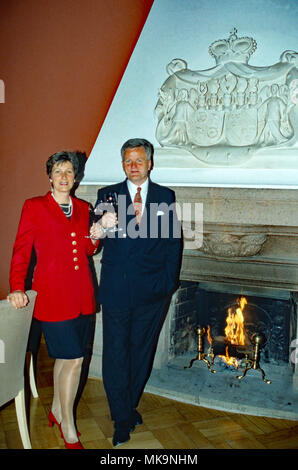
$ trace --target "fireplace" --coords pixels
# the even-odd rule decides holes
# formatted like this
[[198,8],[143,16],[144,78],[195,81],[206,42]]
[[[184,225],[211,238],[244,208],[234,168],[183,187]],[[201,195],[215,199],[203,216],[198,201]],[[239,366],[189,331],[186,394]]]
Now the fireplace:
[[[146,390],[183,401],[230,411],[291,419],[298,419],[298,367],[293,348],[296,344],[297,330],[298,252],[298,210],[296,190],[276,189],[193,187],[174,187],[178,204],[189,203],[199,203],[203,205],[203,227],[197,226],[194,220],[184,226],[185,241],[202,234],[197,233],[203,229],[202,244],[184,250],[179,289],[173,296],[160,336],[152,373]],[[247,300],[247,313],[246,326],[249,339],[256,332],[262,333],[267,340],[262,345],[259,358],[260,368],[264,369],[266,379],[270,379],[271,383],[265,383],[257,370],[250,369],[241,380],[237,378],[244,370],[225,366],[215,358],[214,367],[217,373],[212,373],[204,361],[194,361],[191,368],[186,368],[197,354],[197,341],[196,326],[210,326],[211,336],[223,336],[227,309],[234,304],[239,296],[245,296]],[[98,314],[93,356],[90,368],[90,376],[101,377],[101,318]],[[80,197],[94,204],[98,185],[84,185],[76,193]],[[96,273],[100,271],[100,254],[94,258]],[[204,338],[206,348],[208,339]]]
[[[259,334],[264,338],[261,350],[261,359],[263,363],[269,363],[280,364],[289,362],[290,336],[290,319],[293,312],[294,303],[290,293],[272,292],[263,291],[262,296],[256,292],[255,295],[250,295],[240,296],[241,288],[238,296],[233,292],[222,292],[223,286],[209,285],[199,287],[196,294],[198,305],[197,324],[202,325],[208,325],[213,345],[217,345],[217,354],[223,354],[222,347],[229,346],[229,353],[231,357],[233,348],[238,354],[243,356],[245,352],[251,350],[253,335]],[[242,298],[247,302],[242,308],[238,305]],[[237,311],[240,311],[239,318],[237,318]]]
[[[191,351],[196,351],[188,366],[183,366],[190,369],[195,361],[203,360],[210,370],[215,373],[218,369],[223,370],[227,368],[236,369],[246,373],[251,369],[258,369],[264,380],[265,374],[262,367],[272,365],[288,368],[291,364],[290,347],[290,337],[291,325],[296,317],[295,300],[291,294],[278,291],[264,290],[254,291],[245,289],[245,297],[239,286],[227,286],[213,283],[196,283],[183,281],[177,293],[172,317],[174,321],[170,335],[170,356],[172,361],[180,355],[186,355]],[[253,358],[257,362],[253,368]],[[236,295],[241,290],[242,294]]]

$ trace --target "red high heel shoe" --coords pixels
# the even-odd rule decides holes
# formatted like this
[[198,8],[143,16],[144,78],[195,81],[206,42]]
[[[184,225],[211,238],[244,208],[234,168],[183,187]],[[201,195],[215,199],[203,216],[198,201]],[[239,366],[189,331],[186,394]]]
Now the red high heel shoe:
[[61,424],[59,423],[54,415],[50,409],[50,411],[48,416],[49,422],[49,427],[53,427],[55,423],[59,427],[60,433],[61,431]]
[[[62,437],[61,423],[58,422],[56,418],[52,412],[53,411],[50,411],[48,416],[49,422],[49,427],[53,427],[56,423],[60,431],[61,437]],[[77,433],[78,438],[81,434],[78,430]]]
[[62,439],[64,440],[65,446],[68,449],[84,449],[84,448],[81,443],[79,439],[76,443],[69,443],[65,440],[60,424],[60,430]]

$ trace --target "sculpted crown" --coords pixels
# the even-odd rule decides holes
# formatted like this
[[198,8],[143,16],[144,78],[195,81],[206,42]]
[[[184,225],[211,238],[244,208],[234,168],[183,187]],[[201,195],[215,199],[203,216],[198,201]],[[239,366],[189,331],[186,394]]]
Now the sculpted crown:
[[244,63],[247,63],[250,57],[256,49],[257,45],[256,41],[252,38],[248,37],[244,37],[238,38],[237,33],[237,29],[233,28],[228,39],[222,39],[214,41],[209,47],[209,52],[215,59],[217,64],[233,61]]

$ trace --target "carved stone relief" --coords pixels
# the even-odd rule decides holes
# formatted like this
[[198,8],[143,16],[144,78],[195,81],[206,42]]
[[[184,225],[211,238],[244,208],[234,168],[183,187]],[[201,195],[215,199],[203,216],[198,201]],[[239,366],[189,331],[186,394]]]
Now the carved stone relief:
[[233,29],[228,39],[218,40],[210,45],[209,52],[216,61],[216,66],[206,70],[193,71],[189,69],[185,60],[175,58],[165,67],[169,76],[160,88],[158,101],[155,108],[155,114],[158,120],[155,137],[162,147],[188,150],[198,159],[210,165],[237,165],[246,161],[260,151],[265,152],[273,148],[293,149],[298,146],[298,53],[294,51],[286,51],[281,54],[279,62],[271,66],[257,67],[249,65],[248,60],[257,47],[256,40],[248,37],[238,38],[236,29]]
[[212,256],[227,257],[246,257],[253,256],[259,253],[267,238],[267,234],[245,234],[239,235],[228,233],[210,233],[208,234],[204,234],[203,243],[201,250],[205,253]]

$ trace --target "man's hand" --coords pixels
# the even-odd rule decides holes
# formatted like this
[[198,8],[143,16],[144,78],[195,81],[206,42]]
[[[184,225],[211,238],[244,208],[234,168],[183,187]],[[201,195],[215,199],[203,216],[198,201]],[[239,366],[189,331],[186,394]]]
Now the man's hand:
[[11,293],[7,296],[7,301],[10,303],[17,309],[25,307],[29,302],[29,300],[26,294],[22,291],[21,291],[18,290]]
[[117,225],[118,222],[116,213],[114,212],[106,212],[102,217],[100,221],[100,223],[104,229],[111,228],[112,228]]
[[101,222],[93,223],[93,224],[90,229],[90,237],[91,239],[94,243],[95,244],[97,240],[104,237],[105,233],[105,231],[109,228],[113,228],[118,223],[116,214],[114,213],[108,212],[103,215],[103,216],[100,221]]

